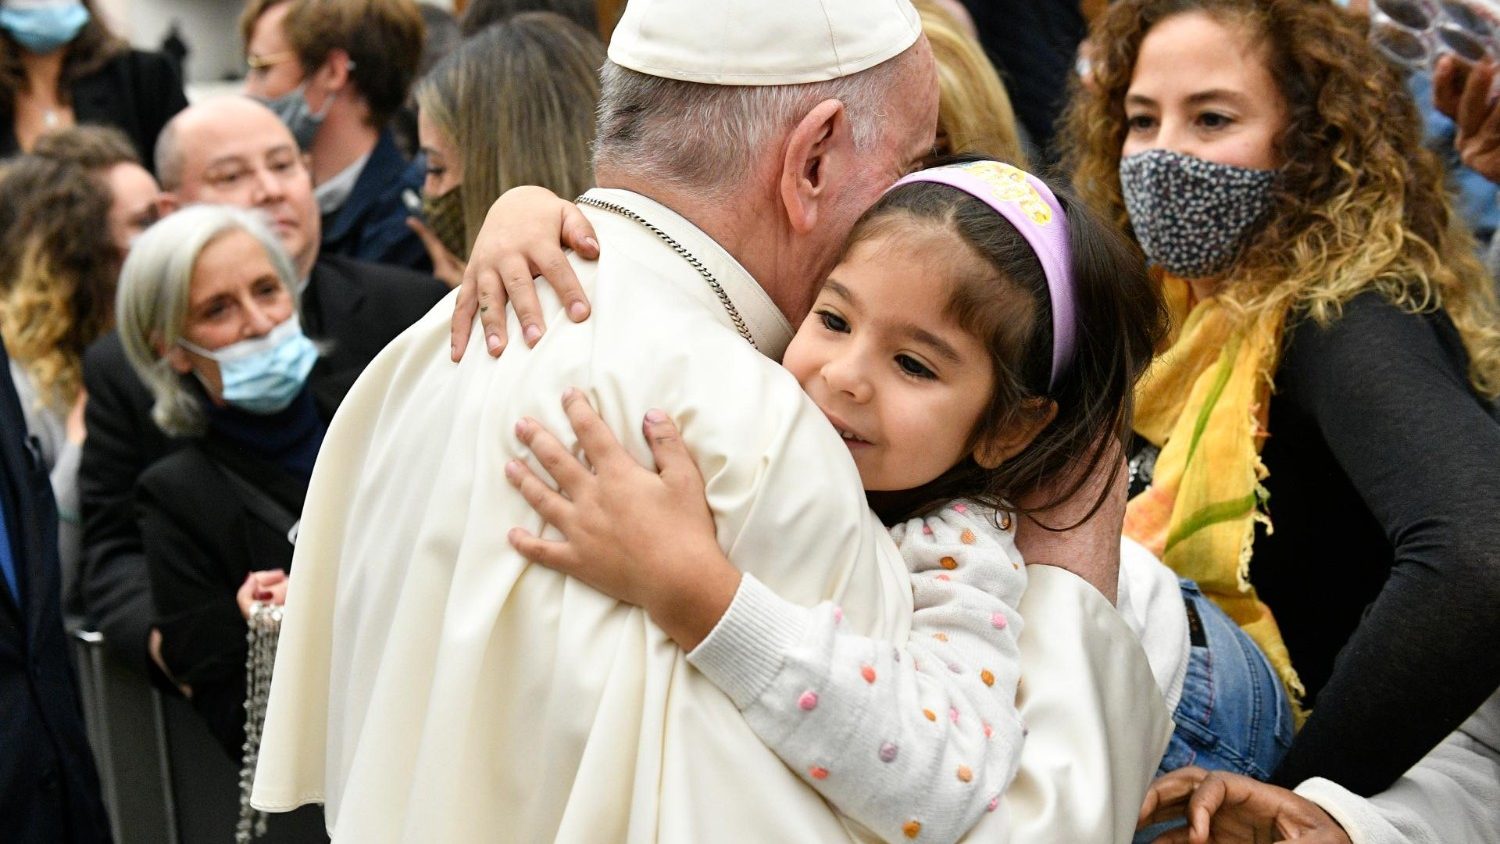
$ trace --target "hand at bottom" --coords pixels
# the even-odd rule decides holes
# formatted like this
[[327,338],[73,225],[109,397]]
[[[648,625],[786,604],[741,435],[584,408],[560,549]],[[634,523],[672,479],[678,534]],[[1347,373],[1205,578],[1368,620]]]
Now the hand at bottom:
[[1207,771],[1196,767],[1185,767],[1161,776],[1151,784],[1142,807],[1138,828],[1186,816],[1189,826],[1172,830],[1157,838],[1155,844],[1207,844],[1212,841],[1231,844],[1268,844],[1272,842],[1293,841],[1303,844],[1351,844],[1350,838],[1340,825],[1319,806],[1289,790],[1237,774]]

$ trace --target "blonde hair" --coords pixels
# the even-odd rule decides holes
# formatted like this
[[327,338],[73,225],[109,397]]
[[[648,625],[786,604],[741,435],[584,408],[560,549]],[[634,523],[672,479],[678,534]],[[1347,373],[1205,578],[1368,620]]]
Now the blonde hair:
[[1025,169],[1029,166],[1021,142],[1011,101],[998,73],[978,42],[955,21],[950,13],[932,0],[913,0],[936,63],[940,90],[938,124],[940,143],[937,152],[949,154],[980,154],[994,157]]
[[529,184],[541,185],[564,197],[576,197],[594,184],[589,150],[594,136],[594,108],[601,93],[597,70],[604,60],[604,47],[593,34],[558,14],[540,12],[522,14],[479,32],[433,68],[415,89],[419,111],[452,141],[462,162],[463,214],[468,246],[473,242],[493,201],[511,187]]
[[115,273],[119,265],[119,252],[109,236],[108,214],[112,199],[107,186],[87,169],[71,162],[29,155],[14,160],[0,177],[0,329],[11,356],[34,381],[42,405],[64,412],[82,390],[82,358],[84,349],[111,326]]
[[1473,238],[1451,207],[1438,160],[1423,147],[1420,118],[1397,71],[1374,52],[1361,28],[1332,4],[1290,0],[1120,0],[1098,19],[1091,40],[1100,47],[1091,88],[1075,84],[1065,120],[1065,162],[1081,195],[1129,230],[1117,174],[1127,127],[1123,105],[1143,39],[1155,25],[1176,14],[1199,12],[1244,28],[1265,51],[1267,65],[1287,106],[1288,124],[1276,143],[1284,164],[1278,172],[1271,213],[1223,281],[1221,297],[1247,320],[1271,313],[1304,313],[1323,325],[1337,318],[1345,302],[1370,289],[1410,313],[1445,310],[1458,330],[1469,357],[1469,381],[1484,397],[1500,396],[1500,311],[1493,284],[1477,258]]

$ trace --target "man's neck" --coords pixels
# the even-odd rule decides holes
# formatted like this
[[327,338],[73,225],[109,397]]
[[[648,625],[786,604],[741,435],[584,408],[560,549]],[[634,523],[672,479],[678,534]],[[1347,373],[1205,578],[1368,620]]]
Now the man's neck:
[[353,114],[330,114],[318,132],[311,151],[313,182],[315,186],[322,184],[371,152],[378,141],[380,131]]
[[808,277],[813,271],[798,266],[784,232],[775,225],[780,217],[767,201],[722,203],[656,183],[605,172],[596,175],[599,187],[634,191],[673,210],[705,233],[737,260],[794,326],[800,323],[810,305],[813,280]]

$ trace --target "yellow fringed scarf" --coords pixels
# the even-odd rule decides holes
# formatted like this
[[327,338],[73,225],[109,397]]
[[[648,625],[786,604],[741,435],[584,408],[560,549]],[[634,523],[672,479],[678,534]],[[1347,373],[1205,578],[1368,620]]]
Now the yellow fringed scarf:
[[1262,649],[1286,686],[1300,721],[1303,690],[1271,610],[1259,600],[1247,576],[1257,521],[1270,525],[1264,509],[1266,471],[1259,454],[1264,438],[1272,381],[1285,313],[1265,314],[1245,327],[1213,296],[1195,305],[1190,287],[1180,279],[1166,277],[1162,282],[1172,320],[1172,344],[1150,367],[1136,390],[1134,430],[1160,448],[1151,486],[1128,503],[1124,533],[1147,547],[1182,577],[1193,579]]

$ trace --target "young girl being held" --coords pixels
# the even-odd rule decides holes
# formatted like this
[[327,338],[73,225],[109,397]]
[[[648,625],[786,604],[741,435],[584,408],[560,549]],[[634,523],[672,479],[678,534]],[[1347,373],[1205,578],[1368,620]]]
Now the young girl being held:
[[[907,640],[894,644],[842,631],[838,607],[793,605],[735,568],[718,545],[700,474],[668,418],[654,410],[644,422],[658,470],[643,469],[622,449],[577,391],[563,400],[592,472],[533,420],[521,420],[516,430],[563,490],[559,495],[518,461],[506,474],[564,540],[543,540],[514,529],[510,540],[526,557],[644,609],[688,654],[688,660],[736,703],[757,735],[840,811],[884,840],[952,841],[964,835],[998,800],[1015,773],[1025,731],[1017,713],[1019,614],[1027,573],[1014,542],[1018,501],[1033,500],[1052,478],[1087,479],[1125,428],[1127,399],[1161,332],[1162,307],[1140,259],[1116,232],[1030,174],[995,161],[971,161],[917,172],[903,179],[864,215],[783,360],[847,446],[874,509],[890,528],[910,571],[914,610]],[[1280,687],[1253,647],[1241,647],[1235,626],[1202,600],[1184,605],[1175,575],[1143,551],[1125,549],[1118,606],[1143,643],[1169,706],[1213,712],[1216,692],[1253,698],[1248,682],[1273,700]],[[1279,756],[1264,736],[1206,721],[1181,740],[1226,750],[1227,764],[1189,749],[1196,763],[1265,776]],[[1190,643],[1205,636],[1219,661],[1245,663],[1228,689],[1188,682],[1199,700],[1187,700]]]

